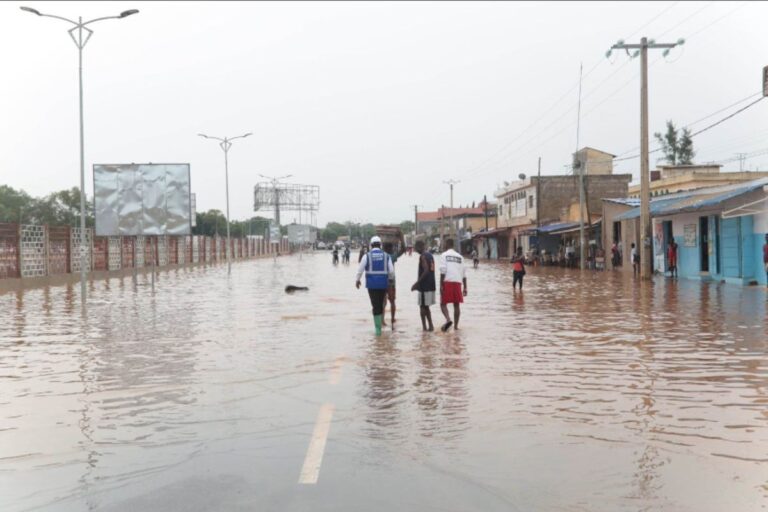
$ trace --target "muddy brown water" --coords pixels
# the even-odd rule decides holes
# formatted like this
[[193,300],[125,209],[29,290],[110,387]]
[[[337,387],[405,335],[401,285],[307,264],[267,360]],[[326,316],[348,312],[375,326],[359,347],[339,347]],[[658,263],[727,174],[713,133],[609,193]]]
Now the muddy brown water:
[[[768,327],[765,289],[660,279],[642,286],[628,275],[530,268],[523,293],[512,293],[509,265],[482,263],[477,271],[468,267],[469,290],[459,331],[422,334],[414,295],[408,291],[416,272],[416,258],[404,256],[398,263],[398,323],[376,340],[366,293],[354,289],[354,266],[332,266],[328,253],[236,263],[228,279],[225,266],[160,272],[154,294],[143,276],[93,282],[84,318],[76,285],[0,294],[0,511],[51,510],[295,510],[754,511],[768,508]],[[334,411],[316,484],[298,484],[318,412],[327,403]],[[309,292],[286,295],[285,285],[309,286]]]

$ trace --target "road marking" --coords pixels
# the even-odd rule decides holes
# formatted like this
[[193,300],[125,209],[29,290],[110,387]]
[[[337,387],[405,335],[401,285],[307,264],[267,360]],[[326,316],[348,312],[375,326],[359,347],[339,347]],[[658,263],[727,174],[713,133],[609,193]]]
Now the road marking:
[[342,374],[342,369],[344,361],[344,357],[340,355],[335,361],[333,366],[330,371],[329,380],[330,385],[336,385],[340,382]]
[[327,403],[321,406],[300,475],[299,484],[316,484],[319,476],[319,472],[329,431],[334,410],[334,404]]

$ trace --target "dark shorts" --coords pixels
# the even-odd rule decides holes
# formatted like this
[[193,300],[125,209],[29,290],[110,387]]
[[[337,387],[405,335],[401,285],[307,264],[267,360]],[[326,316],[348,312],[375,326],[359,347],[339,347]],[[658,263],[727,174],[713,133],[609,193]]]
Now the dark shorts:
[[384,304],[386,299],[387,291],[386,289],[368,289],[368,292],[372,308],[372,312],[374,316],[383,314]]

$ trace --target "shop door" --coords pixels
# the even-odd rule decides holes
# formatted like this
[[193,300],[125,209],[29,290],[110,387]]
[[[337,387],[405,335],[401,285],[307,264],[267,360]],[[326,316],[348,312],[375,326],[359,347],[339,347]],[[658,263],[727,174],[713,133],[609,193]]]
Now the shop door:
[[720,243],[723,276],[728,277],[734,277],[738,278],[742,277],[741,252],[741,231],[740,218],[731,218],[721,220],[721,227],[722,231]]
[[699,222],[700,244],[700,272],[709,272],[709,247],[708,240],[709,236],[708,223],[708,217],[700,217]]

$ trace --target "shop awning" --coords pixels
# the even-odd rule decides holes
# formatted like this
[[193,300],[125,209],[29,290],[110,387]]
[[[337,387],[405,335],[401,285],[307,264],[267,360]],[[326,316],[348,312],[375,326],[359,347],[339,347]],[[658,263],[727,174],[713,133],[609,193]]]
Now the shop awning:
[[[650,217],[656,217],[700,210],[708,208],[714,208],[727,201],[768,186],[768,177],[755,180],[729,185],[713,187],[709,187],[652,198],[650,202]],[[636,207],[615,217],[614,221],[629,220],[634,219],[640,216],[640,208]]]
[[491,237],[496,236],[500,234],[509,232],[511,228],[498,228],[487,231],[483,231],[473,234],[472,237],[473,238]]

